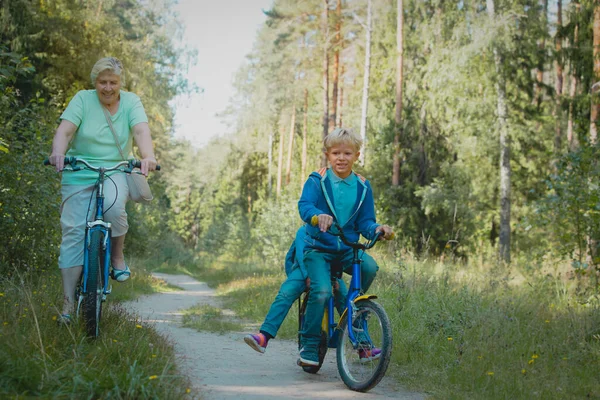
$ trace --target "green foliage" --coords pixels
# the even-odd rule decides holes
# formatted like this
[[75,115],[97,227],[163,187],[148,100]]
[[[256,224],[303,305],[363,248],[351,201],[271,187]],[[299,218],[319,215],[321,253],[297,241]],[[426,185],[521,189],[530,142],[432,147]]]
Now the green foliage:
[[[62,296],[59,273],[42,272],[35,274],[19,274],[19,279],[13,281],[5,279],[0,280],[0,352],[4,355],[0,360],[0,397],[81,398],[152,398],[179,399],[184,397],[189,384],[180,374],[173,363],[174,353],[172,345],[155,331],[153,327],[138,322],[122,308],[115,305],[112,294],[103,310],[102,336],[94,340],[88,339],[82,322],[78,321],[67,327],[57,325],[56,317]],[[138,269],[136,276],[136,290],[151,292],[151,278]],[[115,292],[125,289],[119,286]]]
[[598,254],[598,247],[592,249],[588,246],[597,246],[595,242],[591,242],[587,239],[600,237],[600,189],[598,185],[600,177],[600,171],[598,163],[599,146],[586,146],[564,156],[557,164],[557,170],[547,181],[548,190],[546,196],[537,203],[536,214],[531,220],[542,224],[556,239],[556,252],[573,260],[573,265],[579,272],[583,272],[590,267],[596,268],[599,263],[596,259],[592,260],[593,265],[589,265],[585,254]]

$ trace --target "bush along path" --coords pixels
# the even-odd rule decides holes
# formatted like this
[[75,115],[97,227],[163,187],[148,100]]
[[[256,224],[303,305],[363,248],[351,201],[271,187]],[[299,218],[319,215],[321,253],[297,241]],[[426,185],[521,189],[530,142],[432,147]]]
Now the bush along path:
[[348,390],[339,377],[335,361],[335,350],[331,349],[320,372],[315,375],[305,373],[296,365],[297,347],[295,341],[281,340],[272,340],[264,356],[244,344],[243,337],[246,332],[228,332],[223,334],[203,332],[181,326],[184,310],[197,306],[207,306],[219,308],[220,303],[213,290],[204,283],[184,275],[173,275],[154,273],[154,276],[180,288],[179,290],[145,296],[124,304],[128,309],[139,316],[144,322],[154,324],[158,331],[173,341],[180,370],[190,378],[196,395],[208,399],[227,399],[234,398],[238,400],[303,398],[318,399],[365,399],[424,399],[424,395],[403,390],[387,377],[366,395]]

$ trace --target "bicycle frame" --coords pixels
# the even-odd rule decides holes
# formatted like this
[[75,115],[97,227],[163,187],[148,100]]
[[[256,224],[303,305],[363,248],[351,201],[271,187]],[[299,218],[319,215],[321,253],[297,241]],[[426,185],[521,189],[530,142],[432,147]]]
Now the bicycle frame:
[[[337,323],[335,319],[334,295],[328,300],[322,326],[324,331],[328,332],[328,347],[333,348],[337,347],[337,343],[339,331],[337,327],[344,319],[349,317],[349,312],[351,320],[355,311],[354,303],[357,299],[378,298],[374,295],[361,294],[361,265],[362,261],[358,255],[359,249],[353,248],[352,275],[343,313],[340,317]],[[354,347],[358,348],[358,341],[355,336],[353,323],[348,324],[348,331],[349,337]]]
[[[84,246],[84,261],[82,275],[82,294],[88,294],[87,288],[89,257],[89,250],[92,233],[99,230],[103,235],[104,239],[102,248],[104,255],[104,260],[102,269],[103,285],[103,295],[111,294],[111,289],[107,284],[109,281],[111,246],[111,223],[104,221],[104,182],[106,178],[106,168],[99,168],[99,174],[98,183],[96,187],[96,211],[94,220],[86,223]],[[83,300],[83,296],[79,295],[77,311],[79,312],[79,309]]]

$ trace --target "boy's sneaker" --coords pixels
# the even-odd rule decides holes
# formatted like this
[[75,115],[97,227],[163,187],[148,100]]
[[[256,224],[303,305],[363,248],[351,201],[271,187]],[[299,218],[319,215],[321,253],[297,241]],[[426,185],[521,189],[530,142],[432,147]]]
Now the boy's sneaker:
[[260,333],[255,334],[249,334],[244,337],[244,341],[251,347],[256,351],[260,353],[265,353],[268,341],[264,334]]
[[362,348],[358,350],[359,358],[360,363],[365,363],[373,361],[379,359],[381,356],[381,349],[374,347],[372,348]]
[[315,351],[311,351],[303,347],[300,351],[300,357],[297,361],[298,365],[303,367],[310,366],[319,366],[319,360],[318,353]]

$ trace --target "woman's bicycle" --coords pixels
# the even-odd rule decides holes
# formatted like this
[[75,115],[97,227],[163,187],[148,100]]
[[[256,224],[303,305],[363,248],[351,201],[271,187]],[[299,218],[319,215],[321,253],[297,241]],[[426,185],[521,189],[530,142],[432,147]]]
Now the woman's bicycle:
[[[132,169],[141,167],[141,162],[137,160],[122,161],[111,167],[95,167],[83,159],[74,157],[65,157],[65,165],[70,167],[62,170],[74,172],[86,169],[99,173],[95,189],[96,195],[96,208],[94,220],[86,222],[84,245],[84,256],[83,269],[79,284],[76,290],[77,308],[76,315],[82,316],[88,336],[95,338],[99,336],[102,310],[102,303],[106,300],[106,296],[111,293],[112,286],[108,285],[110,273],[111,239],[111,223],[104,221],[104,187],[108,172],[119,171],[126,173],[138,173]],[[50,165],[49,160],[45,159],[44,165]],[[160,165],[155,168],[160,171]]]
[[[377,296],[363,293],[360,286],[361,278],[361,258],[358,253],[372,248],[378,240],[381,234],[379,231],[372,240],[364,244],[348,241],[339,225],[335,223],[336,232],[327,230],[332,234],[341,238],[342,242],[353,249],[352,276],[348,294],[345,301],[345,309],[336,323],[334,312],[334,298],[333,293],[327,304],[322,324],[321,339],[318,352],[319,358],[319,366],[302,366],[303,370],[309,373],[317,373],[321,368],[328,348],[337,348],[336,358],[338,370],[343,381],[351,390],[366,392],[378,384],[385,374],[390,361],[392,346],[392,333],[390,321],[383,307],[374,301]],[[299,298],[299,332],[302,331],[309,294],[309,290]],[[335,290],[337,279],[341,276],[343,271],[331,269],[332,286]],[[299,350],[302,346],[299,333],[298,338]],[[316,225],[315,216],[311,224]]]

